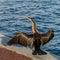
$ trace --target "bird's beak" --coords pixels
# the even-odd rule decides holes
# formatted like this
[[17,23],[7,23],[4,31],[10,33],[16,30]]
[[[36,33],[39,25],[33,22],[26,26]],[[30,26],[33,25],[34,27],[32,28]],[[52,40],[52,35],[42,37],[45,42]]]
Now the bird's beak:
[[28,16],[23,16],[23,18],[28,18]]

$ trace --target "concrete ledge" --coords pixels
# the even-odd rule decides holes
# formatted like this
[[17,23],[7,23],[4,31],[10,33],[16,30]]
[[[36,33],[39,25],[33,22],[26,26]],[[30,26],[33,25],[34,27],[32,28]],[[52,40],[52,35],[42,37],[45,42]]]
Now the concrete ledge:
[[0,60],[31,60],[33,59],[22,54],[18,53],[15,51],[10,50],[2,46],[0,46]]

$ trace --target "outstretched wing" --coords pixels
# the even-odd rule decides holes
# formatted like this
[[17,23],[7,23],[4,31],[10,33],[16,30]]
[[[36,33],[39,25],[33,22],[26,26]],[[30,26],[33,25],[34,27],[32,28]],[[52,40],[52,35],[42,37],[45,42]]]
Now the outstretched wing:
[[33,35],[29,35],[25,33],[21,32],[22,33],[19,33],[8,42],[8,45],[17,44],[21,44],[25,46],[28,46],[26,45],[30,46],[31,46],[31,45],[33,41]]
[[49,30],[46,34],[41,34],[42,38],[41,36],[41,40],[43,43],[43,45],[49,42],[54,36],[54,31],[53,30]]

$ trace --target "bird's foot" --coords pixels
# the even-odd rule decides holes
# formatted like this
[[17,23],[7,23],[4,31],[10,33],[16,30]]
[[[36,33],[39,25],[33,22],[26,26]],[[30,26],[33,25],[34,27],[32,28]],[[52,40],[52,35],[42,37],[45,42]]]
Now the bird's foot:
[[38,55],[46,55],[47,53],[39,49],[37,52]]
[[32,55],[37,55],[37,51],[35,49],[32,53]]

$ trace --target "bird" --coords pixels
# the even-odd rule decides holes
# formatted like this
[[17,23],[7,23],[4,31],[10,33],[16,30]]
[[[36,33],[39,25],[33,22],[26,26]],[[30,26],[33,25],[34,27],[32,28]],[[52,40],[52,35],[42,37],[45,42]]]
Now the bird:
[[43,34],[39,32],[36,28],[36,24],[32,18],[28,16],[24,16],[24,18],[29,19],[27,20],[31,21],[32,25],[32,34],[28,34],[24,32],[20,32],[16,33],[16,34],[13,38],[9,40],[7,44],[10,46],[10,45],[15,44],[20,44],[24,46],[31,46],[32,50],[32,54],[34,55],[38,54],[39,55],[44,54],[48,54],[42,50],[41,49],[40,47],[46,44],[51,40],[52,40],[52,39],[54,36],[54,30],[49,30],[45,33]]

